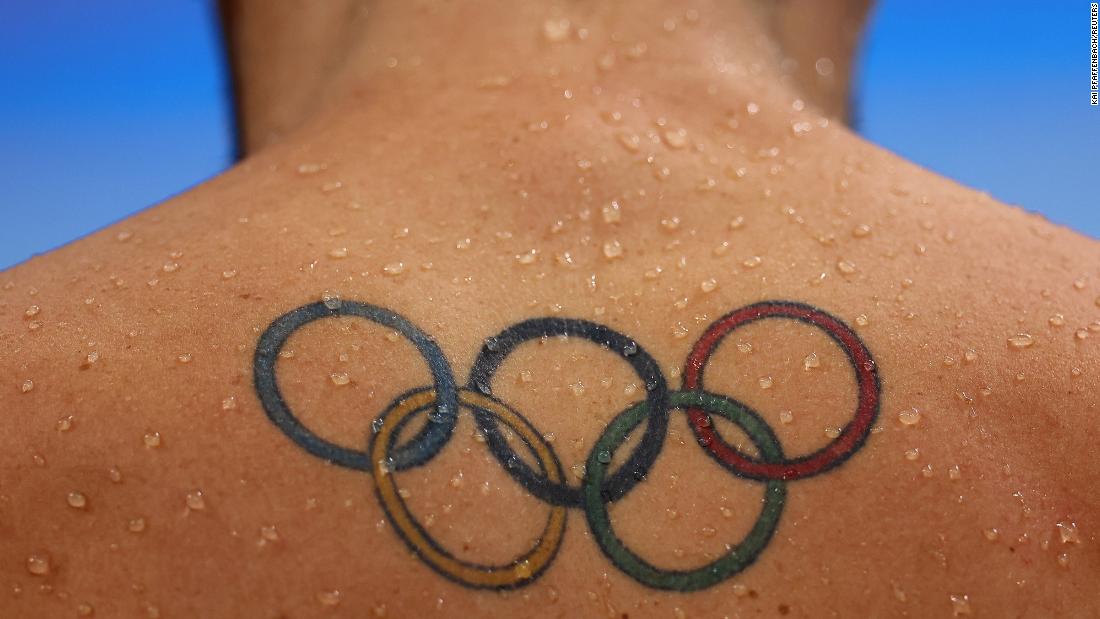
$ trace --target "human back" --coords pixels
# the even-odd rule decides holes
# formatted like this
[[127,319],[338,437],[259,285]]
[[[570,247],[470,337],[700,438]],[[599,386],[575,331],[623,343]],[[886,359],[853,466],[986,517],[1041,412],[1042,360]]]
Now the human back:
[[[764,64],[768,50],[734,40],[728,67],[685,70],[696,29],[721,32],[731,15],[705,12],[664,21],[577,15],[539,17],[516,55],[534,54],[536,64],[514,69],[506,59],[430,74],[445,52],[427,47],[380,57],[370,87],[340,86],[318,113],[220,178],[98,234],[9,271],[3,293],[7,428],[2,434],[5,575],[22,590],[0,604],[16,616],[52,616],[86,603],[105,616],[157,611],[169,616],[457,615],[668,616],[1090,613],[1096,465],[1086,457],[1097,383],[1098,253],[1096,243],[945,181],[859,140]],[[677,576],[713,562],[721,568],[697,577]],[[748,462],[731,462],[715,444],[726,444]],[[702,365],[708,334],[722,334]],[[619,446],[611,434],[637,422]],[[621,547],[660,569],[646,570]]]

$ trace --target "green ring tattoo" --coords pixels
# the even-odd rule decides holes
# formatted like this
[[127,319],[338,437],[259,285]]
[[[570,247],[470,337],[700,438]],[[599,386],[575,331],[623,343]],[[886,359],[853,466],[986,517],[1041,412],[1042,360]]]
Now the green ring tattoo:
[[[628,548],[613,530],[606,499],[601,490],[612,457],[631,432],[648,417],[648,403],[643,401],[631,406],[611,421],[597,442],[587,461],[583,488],[586,515],[592,532],[600,548],[616,567],[643,584],[658,589],[682,591],[693,591],[707,588],[730,577],[751,565],[767,545],[778,525],[786,497],[786,482],[776,478],[767,482],[761,513],[745,539],[720,558],[702,567],[684,571],[671,570],[654,566]],[[669,393],[670,407],[699,409],[724,417],[742,428],[759,449],[761,458],[766,463],[781,462],[784,457],[778,440],[764,421],[748,408],[731,399],[711,393],[695,391],[674,391]]]

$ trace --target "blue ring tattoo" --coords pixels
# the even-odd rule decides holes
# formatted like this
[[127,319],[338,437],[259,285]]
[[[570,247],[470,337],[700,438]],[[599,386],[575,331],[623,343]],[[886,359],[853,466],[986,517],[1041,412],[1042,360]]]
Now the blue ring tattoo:
[[[612,502],[622,497],[644,478],[662,450],[669,420],[669,396],[667,382],[656,361],[633,339],[604,325],[580,319],[545,317],[527,320],[513,325],[486,341],[472,368],[467,387],[488,395],[492,394],[491,380],[503,362],[520,344],[533,339],[562,336],[587,340],[614,352],[628,362],[644,383],[648,408],[647,425],[642,439],[622,466],[606,478],[602,491],[605,501]],[[584,506],[583,488],[570,486],[565,483],[552,483],[521,460],[497,429],[495,420],[489,415],[479,415],[475,418],[486,439],[490,450],[509,474],[537,497],[553,505],[580,507]]]
[[285,434],[310,454],[348,468],[370,471],[371,465],[367,452],[340,446],[316,435],[295,416],[279,390],[275,370],[280,351],[290,336],[299,328],[318,319],[342,316],[360,317],[397,331],[414,345],[427,362],[437,396],[436,414],[429,417],[430,421],[411,439],[391,453],[388,465],[395,470],[402,470],[428,463],[449,440],[456,424],[458,408],[458,390],[450,365],[434,340],[401,315],[382,307],[355,301],[341,301],[339,305],[326,306],[322,301],[302,306],[277,318],[260,337],[254,357],[254,377],[257,393],[270,420]]

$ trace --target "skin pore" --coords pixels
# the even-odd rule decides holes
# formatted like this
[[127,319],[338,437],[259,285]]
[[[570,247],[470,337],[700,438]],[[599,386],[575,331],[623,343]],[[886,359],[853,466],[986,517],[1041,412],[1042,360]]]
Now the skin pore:
[[859,139],[843,126],[849,50],[863,13],[846,3],[513,3],[470,1],[226,5],[245,160],[208,183],[66,247],[8,270],[0,278],[0,406],[0,584],[1,616],[389,617],[1052,616],[1097,614],[1097,460],[1091,457],[1100,368],[1100,249],[1095,242],[940,178]]

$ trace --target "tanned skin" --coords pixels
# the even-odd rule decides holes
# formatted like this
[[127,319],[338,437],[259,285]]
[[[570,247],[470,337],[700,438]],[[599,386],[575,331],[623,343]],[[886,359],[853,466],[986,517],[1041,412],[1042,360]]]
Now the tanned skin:
[[925,171],[855,136],[844,124],[844,93],[849,68],[839,56],[833,78],[804,71],[817,53],[850,50],[863,13],[836,3],[518,3],[487,1],[304,5],[248,3],[227,6],[245,159],[218,178],[80,241],[5,271],[0,281],[0,608],[4,617],[353,617],[1092,616],[1100,614],[1096,429],[1100,376],[1100,244]]

